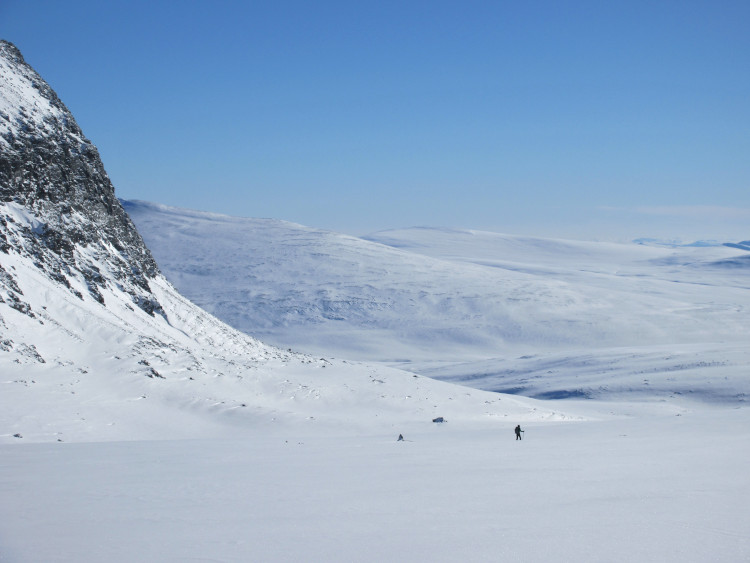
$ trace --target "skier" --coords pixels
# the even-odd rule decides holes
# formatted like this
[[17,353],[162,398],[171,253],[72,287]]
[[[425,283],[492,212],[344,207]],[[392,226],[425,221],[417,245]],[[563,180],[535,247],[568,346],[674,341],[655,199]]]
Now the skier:
[[522,440],[521,432],[525,432],[521,429],[520,424],[516,426],[515,429],[516,440]]

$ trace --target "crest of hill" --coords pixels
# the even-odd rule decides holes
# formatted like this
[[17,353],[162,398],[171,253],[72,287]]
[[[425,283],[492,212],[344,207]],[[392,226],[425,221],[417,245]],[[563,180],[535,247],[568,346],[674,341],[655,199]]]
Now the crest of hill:
[[746,280],[716,263],[736,256],[737,251],[726,247],[672,249],[639,245],[572,241],[513,236],[477,231],[421,228],[379,233],[362,239],[279,221],[220,216],[141,202],[123,202],[170,280],[192,299],[236,328],[261,336],[264,341],[289,344],[298,349],[323,350],[339,356],[381,361],[457,359],[577,348],[701,342],[706,338],[734,340],[748,332],[737,304],[747,302]]

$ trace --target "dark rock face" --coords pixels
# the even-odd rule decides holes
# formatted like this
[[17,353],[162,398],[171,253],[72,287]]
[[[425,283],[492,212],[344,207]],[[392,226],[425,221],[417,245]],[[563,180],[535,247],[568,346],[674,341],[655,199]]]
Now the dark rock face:
[[56,281],[82,297],[71,285],[72,277],[82,276],[91,296],[103,304],[102,289],[111,283],[131,295],[134,303],[150,314],[161,312],[161,308],[151,294],[148,280],[159,274],[157,265],[130,219],[115,196],[113,186],[105,171],[96,148],[83,134],[71,114],[50,87],[24,60],[14,44],[0,40],[0,253],[14,251],[34,258],[36,265]]

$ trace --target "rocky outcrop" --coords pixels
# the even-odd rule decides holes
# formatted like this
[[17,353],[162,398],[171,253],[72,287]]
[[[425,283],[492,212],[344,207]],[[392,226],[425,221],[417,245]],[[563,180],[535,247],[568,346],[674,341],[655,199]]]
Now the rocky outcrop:
[[[113,186],[105,171],[96,147],[85,137],[72,115],[49,85],[27,64],[18,49],[10,42],[0,41],[0,252],[14,251],[33,258],[36,265],[50,277],[82,298],[81,286],[96,300],[103,304],[101,289],[110,283],[130,295],[136,305],[151,314],[161,313],[161,307],[150,291],[149,280],[160,273],[157,265],[133,224],[115,196]],[[12,276],[8,271],[0,279],[8,294],[16,294],[6,282]]]

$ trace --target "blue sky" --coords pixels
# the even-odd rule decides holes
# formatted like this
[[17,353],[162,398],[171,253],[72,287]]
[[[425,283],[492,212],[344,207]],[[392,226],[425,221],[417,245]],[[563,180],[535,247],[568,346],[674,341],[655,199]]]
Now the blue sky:
[[271,217],[354,234],[415,225],[473,228],[510,233],[599,239],[647,236],[714,239],[750,239],[750,2],[545,2],[409,2],[69,1],[1,0],[0,37],[12,41],[58,93],[100,152],[119,197],[251,217]]

